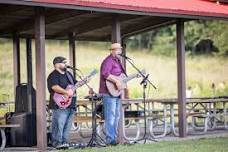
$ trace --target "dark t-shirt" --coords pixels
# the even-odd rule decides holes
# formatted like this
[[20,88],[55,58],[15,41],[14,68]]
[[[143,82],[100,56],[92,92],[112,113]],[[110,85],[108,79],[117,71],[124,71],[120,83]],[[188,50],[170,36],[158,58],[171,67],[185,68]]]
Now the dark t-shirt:
[[[47,86],[50,94],[49,107],[51,109],[55,109],[59,108],[55,102],[54,103],[53,96],[55,92],[52,90],[52,86],[57,85],[59,85],[61,88],[66,89],[67,86],[71,84],[70,80],[68,78],[66,73],[64,74],[62,74],[56,70],[55,70],[53,71],[49,74],[49,75],[47,79]],[[76,104],[76,97],[73,97],[72,102],[70,106],[67,108],[75,108]],[[77,84],[77,80],[74,79],[72,75],[69,71],[67,71],[72,78],[72,79],[75,85],[76,82]]]

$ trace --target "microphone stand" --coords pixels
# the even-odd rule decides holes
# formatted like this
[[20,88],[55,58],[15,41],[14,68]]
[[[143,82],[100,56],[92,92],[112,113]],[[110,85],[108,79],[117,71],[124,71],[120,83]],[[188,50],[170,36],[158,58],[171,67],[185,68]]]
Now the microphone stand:
[[[97,101],[101,100],[101,96],[95,92],[93,90],[85,80],[84,81],[81,75],[79,75],[76,71],[76,76],[78,76],[80,80],[84,82],[85,84],[89,89],[89,94],[88,98],[92,103],[92,110],[91,108],[92,112],[92,134],[91,138],[88,143],[87,146],[88,147],[95,147],[97,145],[103,147],[107,146],[106,145],[105,140],[104,142],[104,138],[103,140],[102,137],[97,134],[96,118],[97,110]],[[72,70],[78,71],[83,75],[81,71],[79,69],[73,68],[71,67]],[[101,141],[98,141],[98,137],[99,139]]]
[[152,141],[157,142],[157,140],[153,139],[149,136],[148,137],[147,130],[147,123],[146,108],[146,90],[148,83],[155,89],[157,89],[155,85],[148,79],[149,75],[150,74],[145,75],[139,70],[140,69],[136,67],[132,61],[132,59],[124,55],[120,55],[123,57],[129,62],[127,63],[130,63],[133,68],[141,75],[143,79],[140,83],[140,84],[143,88],[143,102],[144,118],[144,134],[142,138],[136,141],[136,143],[140,141],[144,141],[144,145],[148,139],[149,140]]

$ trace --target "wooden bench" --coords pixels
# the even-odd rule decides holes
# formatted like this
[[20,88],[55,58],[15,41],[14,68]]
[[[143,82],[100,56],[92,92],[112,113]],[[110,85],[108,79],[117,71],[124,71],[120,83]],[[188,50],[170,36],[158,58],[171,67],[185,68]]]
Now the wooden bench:
[[[90,116],[75,116],[74,121],[76,123],[83,123],[92,122],[92,117]],[[99,123],[104,122],[104,120],[100,118],[98,118],[95,120]]]
[[203,118],[207,117],[207,114],[199,112],[195,112],[187,114],[187,117],[196,117]]
[[5,132],[5,128],[13,128],[20,127],[20,125],[18,124],[6,124],[4,125],[0,125],[0,128],[2,141],[0,149],[2,152],[4,150],[6,143],[6,137]]

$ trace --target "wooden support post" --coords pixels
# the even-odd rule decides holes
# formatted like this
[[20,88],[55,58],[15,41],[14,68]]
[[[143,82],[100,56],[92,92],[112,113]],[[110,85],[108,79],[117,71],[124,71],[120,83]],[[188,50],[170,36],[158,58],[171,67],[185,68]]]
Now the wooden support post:
[[[123,48],[122,47],[122,52],[125,56],[126,54],[126,43],[124,39],[123,38],[121,43]],[[124,70],[125,69],[126,72],[126,58],[122,58],[122,62],[121,60]]]
[[27,92],[28,104],[29,112],[32,112],[32,90],[33,82],[32,78],[33,80],[32,67],[32,40],[29,38],[27,38],[26,41],[26,49],[27,65],[27,81],[28,87]]
[[114,17],[114,22],[112,26],[112,34],[111,39],[112,43],[121,43],[121,30],[120,23],[117,17],[115,19]]
[[178,87],[178,111],[179,129],[179,136],[181,137],[185,137],[187,136],[187,132],[186,127],[187,129],[186,111],[186,94],[185,73],[185,53],[184,34],[184,22],[182,19],[178,19],[176,25],[177,44],[177,69]]
[[[121,43],[121,32],[120,23],[117,17],[114,20],[114,22],[112,28],[112,34],[111,39],[112,43]],[[118,133],[117,142],[121,144],[124,144],[123,131],[123,124],[124,126],[123,119],[124,121],[123,115],[124,109],[123,111],[122,102],[120,105],[120,109],[121,113],[119,122],[118,127]],[[124,91],[121,96],[121,99],[124,99]]]
[[[76,68],[76,53],[75,42],[75,38],[74,33],[71,33],[69,36],[69,57],[70,65],[74,66],[72,67],[75,68]],[[73,76],[76,77],[76,72],[77,71],[73,70]]]
[[20,40],[18,36],[16,35],[14,35],[13,38],[13,71],[14,75],[13,73],[14,79],[14,97],[16,94],[16,87],[19,83],[20,85],[21,80],[20,73]]
[[37,148],[41,151],[46,151],[47,146],[46,121],[46,98],[45,94],[46,90],[46,84],[45,65],[45,20],[44,11],[46,11],[42,8],[36,8],[35,11],[36,11],[35,22],[35,49],[36,69],[36,111],[37,131]]

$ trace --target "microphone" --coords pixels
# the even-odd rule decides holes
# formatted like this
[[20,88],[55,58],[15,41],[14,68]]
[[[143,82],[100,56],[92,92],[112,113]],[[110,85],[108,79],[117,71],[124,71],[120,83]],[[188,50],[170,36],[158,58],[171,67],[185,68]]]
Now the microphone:
[[66,68],[74,70],[80,70],[69,65],[67,65]]
[[122,54],[117,54],[120,56],[127,59],[131,60],[133,60],[125,55],[126,54],[120,53]]

